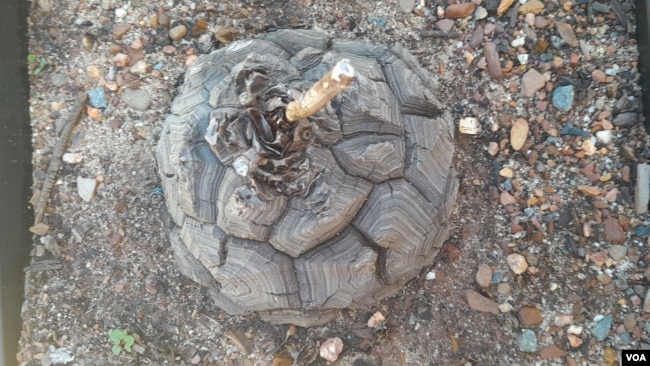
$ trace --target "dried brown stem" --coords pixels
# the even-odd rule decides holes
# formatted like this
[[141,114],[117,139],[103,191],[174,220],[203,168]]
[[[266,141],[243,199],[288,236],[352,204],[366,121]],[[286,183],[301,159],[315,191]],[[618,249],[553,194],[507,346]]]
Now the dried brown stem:
[[312,116],[322,108],[332,99],[341,92],[349,88],[355,76],[355,71],[348,59],[343,59],[336,64],[332,70],[309,89],[301,100],[296,100],[289,103],[286,110],[286,119],[290,122],[294,122]]

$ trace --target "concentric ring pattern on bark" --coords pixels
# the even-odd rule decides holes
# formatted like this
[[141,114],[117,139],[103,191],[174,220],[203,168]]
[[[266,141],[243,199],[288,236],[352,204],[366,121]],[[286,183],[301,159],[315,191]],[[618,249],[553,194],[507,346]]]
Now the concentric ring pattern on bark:
[[[265,34],[259,38],[236,42],[209,55],[203,56],[187,70],[185,80],[165,122],[156,151],[157,160],[170,219],[170,241],[182,273],[207,288],[218,306],[232,315],[256,311],[267,321],[307,326],[325,323],[335,317],[339,309],[366,306],[395,293],[434,258],[447,235],[447,224],[457,192],[457,183],[451,164],[453,153],[453,120],[436,96],[436,83],[407,50],[398,45],[386,46],[329,37],[322,32],[290,30]],[[241,98],[232,86],[237,73],[247,67],[265,68],[266,76],[300,94],[323,76],[342,58],[348,58],[358,74],[350,89],[339,95],[328,106],[305,122],[314,132],[313,141],[307,152],[309,167],[315,178],[304,195],[273,194],[252,203],[241,202],[248,197],[246,178],[235,173],[228,151],[212,151],[208,129],[214,120],[232,114],[241,108]]]

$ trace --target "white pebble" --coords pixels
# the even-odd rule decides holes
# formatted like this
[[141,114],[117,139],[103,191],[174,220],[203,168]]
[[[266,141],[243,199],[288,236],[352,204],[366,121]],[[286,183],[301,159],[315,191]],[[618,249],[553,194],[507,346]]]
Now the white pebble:
[[428,281],[434,280],[436,278],[436,274],[435,271],[431,271],[427,273],[425,279]]
[[613,133],[612,130],[603,130],[596,132],[596,138],[600,141],[605,144],[607,144],[611,141],[613,137]]
[[517,57],[521,65],[523,65],[527,64],[529,56],[528,54],[519,54]]
[[519,36],[511,41],[511,46],[515,48],[523,46],[525,43],[525,36]]
[[481,126],[477,118],[473,117],[462,117],[459,122],[459,129],[460,133],[474,135],[478,134],[481,130]]
[[121,8],[117,8],[115,11],[115,14],[116,18],[122,18],[126,16],[127,15],[127,11],[125,9]]

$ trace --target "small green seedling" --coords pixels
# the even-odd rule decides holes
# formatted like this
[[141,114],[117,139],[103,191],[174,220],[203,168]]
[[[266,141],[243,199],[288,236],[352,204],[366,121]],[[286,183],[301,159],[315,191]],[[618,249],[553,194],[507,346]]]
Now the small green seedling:
[[123,349],[128,352],[132,351],[131,347],[133,346],[135,340],[133,336],[129,335],[126,330],[117,329],[113,329],[110,333],[110,338],[114,344],[112,348],[113,355],[119,355]]
[[39,75],[46,65],[46,59],[42,57],[39,57],[35,54],[29,54],[27,57],[29,64],[30,72],[35,76]]

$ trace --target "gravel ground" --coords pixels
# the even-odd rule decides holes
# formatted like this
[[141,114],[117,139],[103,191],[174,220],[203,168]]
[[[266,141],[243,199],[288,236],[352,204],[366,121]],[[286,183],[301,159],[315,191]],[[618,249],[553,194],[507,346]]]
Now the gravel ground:
[[[89,106],[74,130],[45,215],[44,235],[35,238],[32,264],[27,270],[18,362],[22,365],[255,365],[328,364],[318,354],[320,345],[329,338],[340,337],[345,346],[335,365],[597,365],[618,364],[621,349],[650,348],[649,247],[647,203],[636,206],[637,174],[650,157],[649,143],[642,127],[634,3],[627,0],[541,0],[515,1],[478,0],[458,6],[454,0],[407,1],[307,0],[196,1],[34,0],[30,16],[31,115],[33,130],[35,192],[41,188],[61,128],[70,117],[79,90],[94,90]],[[460,192],[449,239],[437,260],[397,295],[364,310],[346,311],[328,325],[308,329],[266,324],[254,316],[229,316],[213,306],[207,294],[177,271],[159,214],[164,208],[152,153],[163,121],[187,65],[201,55],[233,41],[281,28],[318,28],[333,35],[380,43],[399,42],[411,50],[444,88],[444,96],[459,128],[455,164],[460,176]],[[131,351],[115,349],[109,334],[120,329],[135,338]],[[381,327],[367,328],[367,319],[378,310],[387,318]]]

